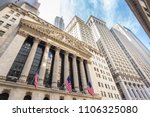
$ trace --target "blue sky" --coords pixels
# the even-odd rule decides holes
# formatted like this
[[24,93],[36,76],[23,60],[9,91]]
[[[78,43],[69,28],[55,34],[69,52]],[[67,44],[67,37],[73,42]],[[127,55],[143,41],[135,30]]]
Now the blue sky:
[[57,15],[59,16],[63,16],[63,18],[66,26],[72,18],[76,15],[78,16],[86,22],[90,15],[93,15],[100,19],[105,21],[108,27],[111,28],[114,24],[118,23],[122,25],[123,26],[125,26],[131,30],[143,43],[150,51],[150,40],[146,33],[145,33],[143,29],[135,17],[125,1],[126,0],[53,0],[53,3],[52,0],[39,0],[39,1],[41,4],[39,11],[40,11],[40,17],[44,19],[53,24],[55,16]]

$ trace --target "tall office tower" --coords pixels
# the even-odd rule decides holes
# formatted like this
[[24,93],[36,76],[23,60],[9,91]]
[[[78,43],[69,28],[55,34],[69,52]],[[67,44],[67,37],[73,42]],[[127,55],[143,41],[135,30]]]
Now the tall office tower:
[[37,15],[39,14],[38,7],[39,9],[40,3],[39,4],[38,0],[0,0],[0,9],[2,9],[9,4],[12,3],[24,9],[33,13]]
[[[82,44],[82,42],[65,32],[50,24],[29,11],[22,8],[18,6],[13,4],[9,4],[3,8],[0,12],[0,74],[0,99],[15,99],[19,100],[26,99],[40,100],[45,99],[61,100],[66,99],[81,99],[79,100],[88,99],[96,99],[100,100],[102,98],[98,94],[94,96],[90,95],[87,91],[88,81],[90,81],[91,77],[88,73],[89,68],[90,64],[91,53],[85,49],[85,48]],[[68,76],[71,82],[72,92],[68,93],[65,83],[68,79]],[[34,88],[34,79],[38,75],[38,79],[37,88]]]
[[92,36],[92,34],[91,30],[79,17],[75,16],[71,21],[67,27],[66,31],[73,36],[83,41],[83,47],[86,47],[86,51],[87,49],[92,55],[91,59],[91,64],[89,65],[89,69],[88,73],[92,76],[91,78],[91,82],[93,86],[95,93],[100,94],[102,98],[103,99],[107,99],[105,100],[112,99],[121,99],[120,95],[117,88],[112,76],[109,68],[106,61],[104,56],[100,53]]
[[64,30],[65,25],[64,22],[63,18],[61,17],[56,16],[54,23],[54,25],[58,28],[62,30]]
[[116,24],[118,25],[113,26],[113,29],[112,27],[111,31],[115,38],[118,43],[131,62],[134,67],[138,73],[139,75],[145,83],[147,87],[150,87],[150,52],[130,30],[125,27],[121,27],[123,26]]
[[133,12],[144,29],[145,31],[148,35],[150,38],[150,0],[126,0],[126,1]]
[[83,41],[88,44],[95,48],[97,48],[97,45],[93,38],[92,34],[92,30],[84,23],[85,22],[78,17],[76,15],[70,22],[66,28],[65,31],[77,38],[82,41]]
[[147,88],[137,73],[127,57],[110,31],[105,24],[106,23],[93,16],[92,15],[89,19],[87,24],[90,26],[94,33],[92,34],[95,35],[97,42],[99,48],[104,55],[107,61],[109,67],[112,73],[114,79],[118,88],[123,99],[150,99],[149,93]]

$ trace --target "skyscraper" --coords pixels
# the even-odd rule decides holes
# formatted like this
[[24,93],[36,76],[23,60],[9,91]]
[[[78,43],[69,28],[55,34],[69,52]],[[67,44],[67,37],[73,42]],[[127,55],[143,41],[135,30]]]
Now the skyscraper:
[[[25,9],[25,10],[29,11],[38,15],[39,14],[38,9],[40,5],[41,4],[37,1],[39,0],[0,0],[0,9],[1,9],[11,3],[12,3],[20,7]],[[29,5],[26,5],[27,4]]]
[[80,40],[85,42],[86,43],[90,45],[94,48],[97,48],[97,45],[93,37],[92,32],[92,31],[88,26],[83,20],[76,16],[75,16],[70,22],[66,28],[65,31],[72,35]]
[[88,73],[89,73],[91,77],[92,75],[91,79],[91,83],[92,82],[95,93],[100,94],[103,100],[104,99],[121,99],[120,95],[117,88],[112,76],[109,68],[105,59],[105,58],[101,52],[99,52],[98,48],[95,41],[94,40],[92,33],[92,31],[88,25],[82,20],[79,17],[75,16],[70,22],[66,28],[65,31],[80,40],[83,41],[83,46],[86,45],[85,48],[86,49],[92,54],[91,60],[91,64],[89,65],[89,69]]
[[98,40],[97,43],[100,50],[104,55],[106,59],[112,74],[118,88],[123,99],[150,99],[150,96],[148,90],[138,74],[130,62],[130,61],[115,39],[114,37],[103,21],[98,19],[98,18],[91,16],[89,19],[87,24],[90,26],[93,31],[93,35],[95,35],[95,39]]
[[64,22],[63,18],[61,17],[56,16],[54,23],[54,25],[58,28],[62,30],[64,30],[65,25]]
[[144,29],[147,34],[148,34],[148,35],[150,39],[150,0],[126,0],[126,1],[128,4],[130,8],[133,12]]
[[115,38],[118,43],[131,62],[134,67],[138,73],[139,75],[145,83],[147,87],[150,87],[150,52],[130,30],[125,27],[123,27],[120,25],[115,25],[111,30],[111,31]]

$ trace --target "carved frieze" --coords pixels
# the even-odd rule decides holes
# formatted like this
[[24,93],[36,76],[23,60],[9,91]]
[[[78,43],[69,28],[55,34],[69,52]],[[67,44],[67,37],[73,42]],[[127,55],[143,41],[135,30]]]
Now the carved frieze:
[[32,35],[34,35],[34,37],[39,38],[37,37],[41,38],[45,37],[52,40],[53,41],[57,42],[58,43],[65,44],[63,45],[68,46],[76,51],[87,58],[90,58],[92,56],[90,52],[86,50],[84,44],[83,46],[82,42],[73,37],[67,33],[58,29],[51,28],[43,24],[39,23],[32,22],[24,19],[22,19],[20,23],[20,26],[22,30],[27,33],[27,32]]

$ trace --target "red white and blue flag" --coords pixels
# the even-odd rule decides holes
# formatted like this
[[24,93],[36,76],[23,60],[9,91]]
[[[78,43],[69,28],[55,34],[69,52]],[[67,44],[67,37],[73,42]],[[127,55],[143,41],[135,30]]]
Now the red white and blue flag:
[[89,93],[90,94],[93,96],[95,96],[95,94],[92,86],[90,82],[88,82],[87,89],[87,90]]
[[39,76],[37,72],[34,77],[34,87],[37,88]]
[[70,94],[72,91],[71,78],[69,75],[65,82],[66,88]]

